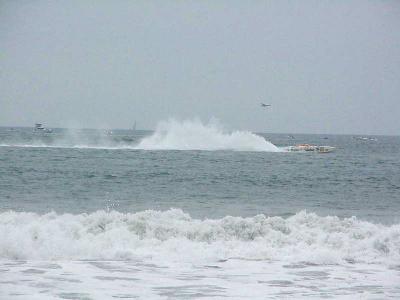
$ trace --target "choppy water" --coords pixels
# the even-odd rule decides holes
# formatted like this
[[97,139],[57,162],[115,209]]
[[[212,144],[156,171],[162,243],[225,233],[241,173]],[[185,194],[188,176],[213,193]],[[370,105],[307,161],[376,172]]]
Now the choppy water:
[[[131,131],[55,130],[50,134],[35,133],[29,128],[0,128],[0,299],[104,299],[127,298],[159,299],[216,298],[256,299],[277,298],[338,298],[383,299],[400,298],[400,137],[379,137],[375,140],[360,140],[350,136],[295,135],[294,139],[285,135],[257,135],[247,132],[226,133],[216,126],[205,126],[198,122],[168,122],[160,125],[156,132]],[[284,146],[303,142],[336,146],[336,152],[326,154],[284,152]]]

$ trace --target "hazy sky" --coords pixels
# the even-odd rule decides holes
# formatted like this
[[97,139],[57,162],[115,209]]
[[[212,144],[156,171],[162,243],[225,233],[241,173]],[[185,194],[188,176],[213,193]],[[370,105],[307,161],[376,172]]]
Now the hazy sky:
[[[31,126],[36,122],[42,122],[51,127],[79,126],[84,127],[129,128],[137,120],[138,128],[154,128],[158,121],[172,117],[183,119],[198,117],[206,121],[214,117],[231,129],[244,129],[269,132],[400,134],[400,1],[146,1],[0,1],[0,126]],[[259,105],[260,101],[273,104],[270,110],[263,110]]]

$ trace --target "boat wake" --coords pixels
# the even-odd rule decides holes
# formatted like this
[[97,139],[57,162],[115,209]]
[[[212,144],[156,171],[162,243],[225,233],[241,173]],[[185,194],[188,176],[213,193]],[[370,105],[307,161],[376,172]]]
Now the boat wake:
[[105,149],[116,150],[120,149],[143,150],[198,150],[213,151],[217,150],[250,151],[281,152],[282,150],[260,136],[248,131],[240,131],[226,132],[217,123],[211,123],[205,124],[198,120],[178,121],[171,119],[159,123],[156,129],[151,135],[143,137],[134,136],[131,134],[114,134],[109,132],[99,131],[93,131],[89,134],[83,131],[68,130],[59,135],[39,136],[30,137],[29,142],[23,140],[1,143],[0,146],[6,147],[49,148],[67,148],[90,149]]
[[200,120],[179,122],[172,119],[168,121],[159,123],[154,133],[150,136],[145,138],[137,145],[136,149],[151,150],[209,150],[207,151],[220,150],[255,151],[280,152],[280,149],[262,137],[248,131],[236,131],[229,133],[224,131],[219,125],[214,123],[204,124]]

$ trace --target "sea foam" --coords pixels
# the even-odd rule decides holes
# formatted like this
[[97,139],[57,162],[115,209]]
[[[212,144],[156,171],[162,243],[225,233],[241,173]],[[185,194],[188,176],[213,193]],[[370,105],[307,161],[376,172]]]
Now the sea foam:
[[357,263],[399,264],[400,258],[400,224],[388,226],[361,221],[356,218],[321,217],[315,214],[302,211],[291,217],[287,218],[259,215],[247,218],[226,216],[220,219],[195,219],[177,208],[166,211],[155,211],[151,210],[134,213],[128,213],[99,211],[88,214],[62,214],[50,213],[42,215],[31,213],[8,211],[0,214],[0,259],[37,260],[80,260],[84,259],[105,260],[126,260],[150,258],[155,261],[181,261],[194,262],[227,260],[231,259],[285,261],[289,263],[304,262],[316,264],[338,264],[346,262]]

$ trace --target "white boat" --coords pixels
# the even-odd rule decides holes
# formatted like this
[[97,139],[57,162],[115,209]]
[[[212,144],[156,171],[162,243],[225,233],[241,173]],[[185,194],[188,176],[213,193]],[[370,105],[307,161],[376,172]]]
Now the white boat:
[[327,146],[322,146],[306,144],[299,144],[294,146],[290,146],[286,149],[290,152],[309,152],[328,153],[334,151],[335,147]]
[[41,123],[36,123],[35,126],[35,130],[40,131],[40,130],[44,130],[45,129]]
[[377,141],[377,140],[376,138],[366,137],[354,137],[355,139],[363,141]]
[[46,128],[40,123],[36,123],[35,126],[34,131],[36,132],[51,133],[52,131],[52,129]]
[[320,153],[328,153],[334,151],[335,147],[329,146],[318,146],[318,150],[316,150]]

